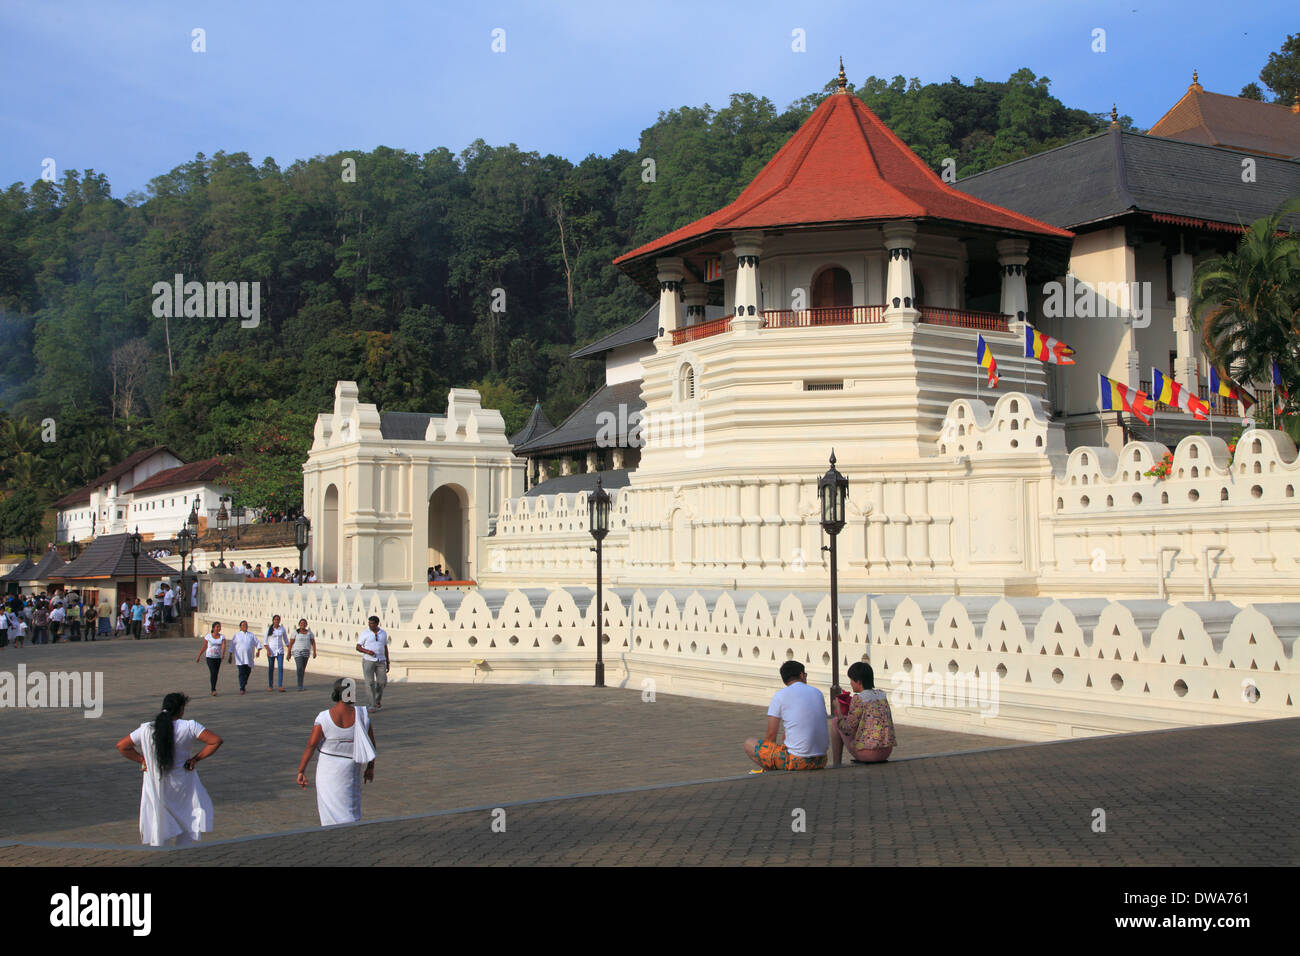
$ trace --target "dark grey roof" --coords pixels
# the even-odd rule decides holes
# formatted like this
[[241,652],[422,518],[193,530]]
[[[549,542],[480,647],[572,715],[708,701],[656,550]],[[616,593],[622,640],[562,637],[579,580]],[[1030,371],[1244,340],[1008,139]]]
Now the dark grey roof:
[[[652,341],[658,334],[658,303],[652,306],[637,320],[572,353],[570,358],[598,357],[615,348],[644,341]],[[722,306],[706,306],[705,321],[722,318],[726,311]]]
[[[137,567],[130,551],[130,535],[126,533],[112,535],[106,535],[95,538],[75,561],[67,563],[51,576],[54,580],[68,580],[131,579]],[[156,578],[162,576],[172,576],[178,573],[175,569],[149,556],[143,550],[138,559],[138,574],[140,578]]]
[[53,573],[64,567],[66,563],[55,549],[49,548],[23,580],[30,581],[40,581],[49,580]]
[[[962,179],[954,185],[973,196],[1071,230],[1133,212],[1158,213],[1242,226],[1270,214],[1287,199],[1300,193],[1300,162],[1263,156],[1246,157],[1232,150],[1121,131],[1114,129]],[[1242,158],[1250,158],[1256,165],[1254,183],[1242,182]]]
[[595,490],[597,477],[601,479],[602,486],[606,491],[626,487],[629,483],[629,472],[625,469],[592,473],[584,473],[553,478],[534,486],[525,493],[524,497],[559,494],[571,494],[577,492],[590,492]]
[[640,379],[613,385],[603,386],[558,426],[540,437],[513,449],[516,455],[531,455],[552,451],[558,451],[594,446],[603,421],[608,420],[623,434],[617,434],[615,444],[625,446],[627,435],[625,429],[630,430],[633,424],[631,416],[644,410],[645,404],[640,395]]
[[20,582],[34,579],[30,573],[36,566],[29,558],[24,557],[22,561],[12,569],[4,575],[0,577],[0,582]]
[[527,422],[522,429],[510,436],[508,440],[512,447],[521,445],[549,432],[554,428],[553,424],[549,421],[541,407],[540,402],[536,402]]
[[415,440],[424,441],[430,420],[443,420],[445,416],[436,414],[405,412],[385,412],[380,415],[381,436],[385,440]]

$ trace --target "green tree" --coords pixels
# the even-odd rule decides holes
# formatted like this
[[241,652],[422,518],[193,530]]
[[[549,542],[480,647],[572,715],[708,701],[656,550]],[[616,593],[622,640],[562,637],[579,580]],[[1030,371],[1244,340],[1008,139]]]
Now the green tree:
[[1245,232],[1236,251],[1202,263],[1195,271],[1191,306],[1193,318],[1201,334],[1207,355],[1219,369],[1244,383],[1272,381],[1272,362],[1277,361],[1286,389],[1295,397],[1300,383],[1300,232],[1288,231],[1285,223],[1300,215],[1300,196],[1283,204],[1273,215],[1256,220]]
[[1300,34],[1289,34],[1279,50],[1270,54],[1267,63],[1261,70],[1259,78],[1274,94],[1274,102],[1290,106],[1300,95]]

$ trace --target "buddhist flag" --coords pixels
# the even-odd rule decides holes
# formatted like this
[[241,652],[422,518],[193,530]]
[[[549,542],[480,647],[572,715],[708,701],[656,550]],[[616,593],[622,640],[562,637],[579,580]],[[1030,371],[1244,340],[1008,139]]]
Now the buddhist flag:
[[1067,365],[1075,364],[1073,359],[1074,349],[1055,338],[1042,334],[1026,323],[1025,330],[1025,357],[1033,357],[1050,364]]
[[721,257],[706,259],[704,282],[711,282],[723,279],[723,266]]
[[996,362],[990,349],[981,335],[979,335],[977,346],[977,361],[980,366],[987,369],[988,375],[988,386],[996,389],[999,379]]
[[1152,374],[1153,397],[1160,403],[1188,412],[1198,419],[1207,421],[1209,414],[1208,405],[1157,368],[1153,367]]
[[1220,375],[1215,367],[1210,365],[1210,392],[1231,399],[1235,399],[1241,402],[1243,407],[1243,414],[1248,413],[1250,408],[1255,404],[1255,400],[1230,380]]
[[1275,410],[1278,415],[1284,414],[1286,406],[1290,399],[1290,393],[1284,386],[1280,368],[1277,362],[1273,360],[1272,365],[1272,371],[1274,390]]
[[1128,387],[1099,374],[1100,400],[1101,411],[1128,411],[1134,414],[1144,422],[1150,425],[1152,410],[1147,396],[1144,392],[1130,390]]

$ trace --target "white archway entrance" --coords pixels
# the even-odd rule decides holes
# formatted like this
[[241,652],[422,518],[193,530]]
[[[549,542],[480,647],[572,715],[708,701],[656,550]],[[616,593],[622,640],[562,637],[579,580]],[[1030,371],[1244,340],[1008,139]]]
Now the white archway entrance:
[[323,506],[323,526],[320,534],[321,554],[322,558],[318,579],[323,582],[338,583],[339,561],[339,493],[336,485],[330,484],[325,491]]
[[459,485],[447,484],[436,489],[430,498],[428,510],[428,554],[427,567],[439,565],[454,579],[469,579],[475,570],[470,565],[467,545],[469,540],[468,513],[468,495]]

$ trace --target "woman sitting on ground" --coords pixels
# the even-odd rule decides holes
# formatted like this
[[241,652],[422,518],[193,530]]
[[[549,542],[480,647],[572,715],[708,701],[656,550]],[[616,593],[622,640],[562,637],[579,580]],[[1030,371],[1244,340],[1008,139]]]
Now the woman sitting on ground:
[[885,691],[874,688],[874,676],[870,664],[860,661],[850,666],[847,673],[854,693],[846,713],[841,701],[833,701],[832,706],[836,715],[831,718],[831,739],[834,767],[841,764],[843,750],[847,747],[853,760],[860,763],[884,762],[897,744],[891,712]]

